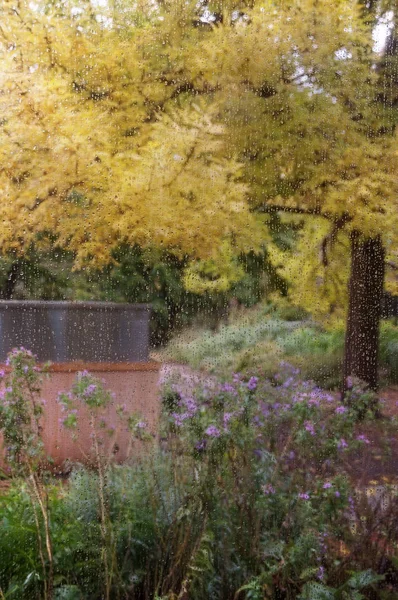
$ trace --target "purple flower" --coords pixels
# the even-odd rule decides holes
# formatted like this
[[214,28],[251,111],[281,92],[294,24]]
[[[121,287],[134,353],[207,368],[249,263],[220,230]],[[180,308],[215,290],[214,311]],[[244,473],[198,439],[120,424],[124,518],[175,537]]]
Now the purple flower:
[[335,494],[335,495],[338,499],[341,495],[339,491],[336,491]]
[[365,444],[370,444],[370,442],[368,438],[365,435],[361,434],[356,437],[357,440],[364,443]]
[[323,566],[321,565],[318,570],[317,577],[319,579],[322,581],[324,578],[325,574],[325,570]]
[[0,370],[0,379],[4,378],[5,375],[5,371],[4,370]]
[[247,384],[247,388],[252,391],[256,389],[257,387],[258,379],[259,378],[254,376],[250,378],[248,383]]
[[316,388],[316,391],[321,401],[322,400],[328,402],[330,402],[334,400],[333,396],[322,390],[318,388]]
[[84,393],[86,396],[90,396],[94,394],[97,389],[97,387],[95,384],[92,384],[88,385],[84,392]]
[[309,494],[307,493],[299,493],[298,496],[301,499],[305,500],[309,500],[310,498]]
[[283,388],[288,388],[294,381],[293,377],[289,377],[289,378],[285,380],[283,384],[282,383]]
[[307,401],[308,406],[314,406],[319,407],[320,405],[320,401],[317,395],[313,393],[311,393],[308,402]]
[[305,426],[305,430],[310,433],[310,435],[314,436],[315,434],[314,426],[310,421],[306,421],[304,425]]
[[231,384],[227,382],[228,383],[224,383],[221,387],[221,391],[223,392],[230,393],[236,395],[237,392],[236,391],[235,387]]
[[187,419],[191,417],[192,416],[188,413],[173,413],[172,416],[174,420],[174,424],[177,426],[182,426],[183,422]]
[[342,406],[338,406],[335,411],[338,414],[343,414],[347,412],[347,408],[346,407],[341,405]]
[[200,441],[195,445],[195,449],[198,451],[202,451],[205,450],[207,443],[208,442],[204,439]]
[[302,402],[307,399],[308,395],[307,393],[303,392],[299,392],[293,396],[293,403],[297,403]]
[[348,447],[348,445],[346,441],[345,441],[342,437],[337,444],[337,448],[339,449],[343,449]]
[[274,494],[275,494],[275,490],[273,486],[271,484],[261,485],[263,493],[267,495]]
[[218,428],[214,425],[210,425],[205,431],[206,432],[204,433],[210,437],[218,437],[220,436],[220,432]]
[[223,416],[223,420],[224,426],[228,426],[227,425],[232,418],[233,418],[234,414],[233,412],[225,412]]
[[329,489],[333,486],[332,485],[330,482],[326,482],[325,484],[324,482],[323,489]]
[[185,405],[189,413],[190,413],[193,415],[197,412],[198,408],[198,407],[194,399],[190,398],[187,398],[184,402]]
[[139,429],[144,429],[148,426],[147,425],[144,421],[139,421],[138,423],[137,421],[136,428]]
[[352,377],[347,377],[346,381],[346,385],[348,389],[351,389],[353,386],[353,381]]

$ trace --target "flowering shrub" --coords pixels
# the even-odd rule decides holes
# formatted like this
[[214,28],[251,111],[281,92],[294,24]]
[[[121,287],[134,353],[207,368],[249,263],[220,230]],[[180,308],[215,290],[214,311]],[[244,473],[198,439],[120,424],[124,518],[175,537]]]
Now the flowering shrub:
[[4,385],[0,395],[0,429],[3,434],[5,446],[5,457],[8,468],[13,476],[26,478],[28,492],[34,511],[34,520],[39,543],[39,552],[44,582],[44,600],[51,600],[53,593],[53,578],[54,564],[47,491],[44,482],[43,473],[40,468],[44,457],[44,448],[41,436],[42,427],[41,420],[45,401],[40,398],[41,383],[42,377],[40,368],[36,365],[36,357],[28,350],[23,347],[10,351],[6,363],[10,370],[7,375],[2,371],[0,375]]
[[[34,513],[42,570],[40,577],[44,582],[43,597],[47,600],[52,600],[54,593],[54,558],[50,514],[48,510],[48,490],[46,484],[48,477],[44,469],[45,463],[52,460],[45,455],[41,432],[44,401],[40,397],[42,378],[42,371],[36,363],[36,358],[28,349],[21,348],[12,350],[7,359],[8,374],[0,373],[4,385],[0,395],[0,429],[3,434],[5,445],[5,458],[12,476],[26,479]],[[103,382],[91,376],[87,371],[79,372],[70,392],[59,392],[58,400],[61,405],[63,414],[60,425],[75,430],[79,427],[79,405],[87,407],[91,431],[92,451],[96,470],[101,540],[104,575],[105,599],[109,600],[112,581],[112,574],[110,564],[110,552],[112,548],[112,527],[108,512],[108,496],[107,483],[113,445],[110,443],[110,452],[105,452],[107,437],[115,441],[117,436],[116,427],[109,425],[104,417],[104,411],[113,399],[113,395],[103,387]],[[137,416],[127,414],[126,407],[122,405],[117,407],[117,415],[121,424],[125,422],[131,433],[131,440],[136,439],[144,440],[149,438],[146,423]],[[35,504],[38,505],[42,518],[41,525]],[[42,524],[44,529],[44,544],[42,543]]]
[[197,389],[194,397],[180,390],[178,384],[165,391],[165,403],[169,426],[184,443],[186,450],[198,454],[208,453],[213,455],[250,438],[254,454],[259,455],[265,451],[278,453],[280,467],[291,462],[296,470],[300,465],[304,468],[303,477],[307,474],[312,480],[310,465],[329,476],[340,469],[339,460],[344,454],[369,442],[364,434],[355,434],[358,418],[358,410],[356,402],[350,400],[358,393],[358,388],[353,388],[348,405],[337,405],[333,396],[317,387],[314,383],[300,380],[298,370],[287,363],[282,362],[274,380],[259,381],[257,377],[251,377],[247,380],[238,374],[233,375],[232,379],[221,384],[215,389]]
[[[110,600],[113,579],[112,566],[112,555],[114,551],[114,539],[112,522],[109,516],[109,491],[108,480],[114,444],[117,438],[118,430],[116,425],[107,423],[104,417],[104,411],[114,398],[113,394],[105,389],[102,381],[94,377],[87,371],[78,372],[76,380],[69,392],[61,392],[57,397],[65,416],[62,420],[62,425],[71,429],[76,429],[78,425],[78,405],[84,405],[88,408],[92,443],[92,452],[98,478],[97,484],[102,552],[102,559],[104,571],[105,600]],[[125,405],[117,405],[116,411],[119,422],[119,426],[127,424],[131,434],[130,439],[130,446],[133,439],[144,440],[150,438],[146,423],[137,416],[128,414]],[[107,437],[110,442],[108,452],[106,450]],[[131,453],[128,448],[127,457]]]
[[346,382],[347,390],[345,395],[347,404],[350,406],[351,411],[356,417],[359,420],[366,418],[373,418],[378,411],[377,405],[378,401],[376,393],[370,389],[364,382],[357,378],[353,377],[348,377]]
[[35,358],[30,351],[20,348],[12,351],[8,356],[6,364],[10,372],[6,375],[4,370],[0,371],[0,379],[3,383],[3,387],[0,393],[0,425],[4,438],[7,463],[12,470],[18,473],[27,470],[36,470],[39,462],[43,457],[43,447],[41,437],[41,418],[45,401],[39,397],[41,385],[41,371],[37,365]]
[[[344,539],[347,544],[352,542],[352,523],[358,518],[357,493],[351,486],[347,468],[351,454],[370,443],[366,435],[358,432],[358,421],[374,416],[371,412],[359,411],[354,399],[366,404],[371,396],[355,382],[348,404],[343,405],[311,382],[301,380],[299,371],[287,363],[281,363],[279,371],[273,380],[260,380],[255,377],[245,378],[238,374],[222,384],[196,390],[189,394],[176,383],[164,391],[167,426],[173,443],[177,442],[180,453],[194,460],[198,476],[202,477],[206,502],[210,508],[209,526],[213,533],[211,548],[213,556],[222,558],[216,569],[228,570],[223,597],[232,597],[242,580],[252,573],[252,580],[241,587],[241,598],[296,598],[302,589],[302,598],[351,598],[346,589],[360,593],[349,581],[349,571],[339,567],[342,563],[337,550]],[[369,574],[363,579],[365,587],[378,581],[377,576]],[[350,565],[353,570],[361,567],[360,562]],[[253,577],[253,564],[258,572]]]
[[[104,382],[92,376],[87,370],[78,373],[75,381],[70,391],[59,392],[57,400],[60,405],[63,416],[60,420],[60,425],[73,431],[78,430],[79,418],[79,407],[85,406],[89,413],[89,422],[91,430],[92,448],[98,468],[98,461],[105,461],[104,466],[110,462],[114,445],[121,428],[127,428],[131,434],[131,439],[147,440],[151,438],[147,427],[147,423],[141,419],[140,415],[128,413],[126,405],[120,404],[116,406],[116,421],[109,422],[105,413],[106,408],[115,400],[114,395],[104,387]],[[108,457],[105,450],[108,445]]]

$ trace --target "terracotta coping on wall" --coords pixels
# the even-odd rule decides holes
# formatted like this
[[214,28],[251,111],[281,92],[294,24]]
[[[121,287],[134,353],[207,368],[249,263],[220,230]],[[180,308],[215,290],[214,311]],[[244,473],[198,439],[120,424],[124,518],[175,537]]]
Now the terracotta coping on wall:
[[62,308],[66,310],[82,309],[97,310],[118,310],[127,311],[143,310],[148,311],[151,307],[151,303],[125,303],[101,301],[54,301],[32,300],[4,300],[0,300],[0,309],[10,306],[14,306],[20,308],[26,307],[43,309],[48,308]]
[[[100,362],[72,361],[74,362],[51,363],[46,370],[49,372],[61,373],[66,372],[76,372],[86,370],[90,372],[120,372],[143,371],[159,371],[160,367],[160,363],[152,361],[146,362],[116,363]],[[3,364],[1,367],[7,372],[11,369]]]

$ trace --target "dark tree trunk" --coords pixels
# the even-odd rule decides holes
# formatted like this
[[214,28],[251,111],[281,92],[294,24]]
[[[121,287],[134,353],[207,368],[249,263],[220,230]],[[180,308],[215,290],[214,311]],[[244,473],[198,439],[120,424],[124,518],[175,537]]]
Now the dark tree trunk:
[[381,307],[384,284],[384,265],[385,255],[383,246],[380,236],[372,238],[362,238],[357,231],[352,233],[351,240],[351,269],[349,285],[349,300],[345,344],[343,379],[343,396],[347,390],[347,377],[352,376],[357,377],[368,384],[371,389],[377,390],[378,382],[378,367],[379,327],[381,315]]
[[4,288],[0,294],[2,298],[8,300],[13,298],[15,287],[21,274],[22,266],[21,261],[16,261],[12,263],[12,264],[7,274],[7,279]]

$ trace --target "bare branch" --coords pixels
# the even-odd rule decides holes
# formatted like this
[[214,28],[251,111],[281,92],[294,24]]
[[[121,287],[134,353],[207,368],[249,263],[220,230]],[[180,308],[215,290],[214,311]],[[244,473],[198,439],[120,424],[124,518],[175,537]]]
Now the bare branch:
[[327,254],[328,246],[332,249],[337,235],[340,230],[344,228],[345,224],[351,220],[351,218],[348,213],[345,213],[335,220],[329,233],[323,238],[321,245],[321,251],[322,263],[324,267],[327,267],[329,263]]
[[329,213],[326,213],[321,211],[320,207],[314,207],[314,209],[295,206],[296,207],[291,206],[277,205],[268,203],[264,203],[264,204],[256,208],[256,212],[264,213],[268,213],[281,212],[293,214],[298,214],[314,216],[319,216],[326,219],[330,220],[334,217]]

